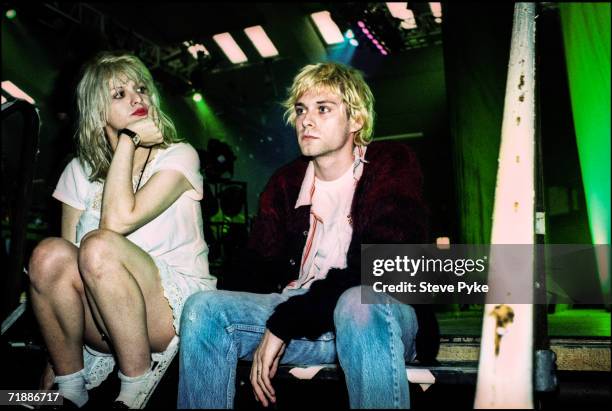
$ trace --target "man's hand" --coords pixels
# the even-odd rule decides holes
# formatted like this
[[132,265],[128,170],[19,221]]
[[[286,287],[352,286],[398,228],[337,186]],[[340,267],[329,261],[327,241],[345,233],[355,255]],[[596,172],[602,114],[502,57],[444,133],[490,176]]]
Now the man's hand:
[[276,401],[275,392],[270,381],[274,376],[277,370],[280,359],[284,352],[286,345],[283,341],[266,329],[263,338],[254,354],[250,378],[256,399],[261,402],[264,407],[268,407],[268,400],[275,404]]

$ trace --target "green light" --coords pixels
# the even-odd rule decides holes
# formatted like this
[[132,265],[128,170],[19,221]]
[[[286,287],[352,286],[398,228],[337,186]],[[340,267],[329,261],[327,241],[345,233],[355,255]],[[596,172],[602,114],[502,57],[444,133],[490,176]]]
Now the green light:
[[8,19],[12,19],[16,17],[16,10],[12,9],[8,9],[5,14]]
[[196,93],[193,94],[192,98],[194,102],[198,102],[202,101],[202,96],[201,94],[196,92]]
[[[610,244],[611,239],[610,218],[611,205],[610,200],[610,75],[610,4],[595,4],[568,3],[561,6],[560,10],[573,116],[575,126],[578,150],[587,207],[591,235],[594,244]],[[600,279],[603,295],[610,297],[609,256],[598,256]]]
[[[231,143],[231,135],[229,131],[216,115],[206,101],[204,97],[201,93],[195,93],[193,97],[192,97],[195,102],[195,111],[199,121],[206,135],[213,136],[218,139],[225,142]],[[195,101],[195,95],[199,95],[199,100]]]

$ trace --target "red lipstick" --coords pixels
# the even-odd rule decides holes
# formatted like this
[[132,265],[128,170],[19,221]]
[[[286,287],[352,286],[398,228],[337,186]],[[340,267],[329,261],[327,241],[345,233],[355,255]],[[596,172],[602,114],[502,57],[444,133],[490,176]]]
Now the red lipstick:
[[148,110],[145,108],[143,107],[136,110],[132,113],[132,115],[137,116],[145,116],[148,114]]

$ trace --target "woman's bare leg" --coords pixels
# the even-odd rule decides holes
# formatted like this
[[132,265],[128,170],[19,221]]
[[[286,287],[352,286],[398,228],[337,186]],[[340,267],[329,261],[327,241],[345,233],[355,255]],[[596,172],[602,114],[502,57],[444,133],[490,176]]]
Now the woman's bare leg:
[[77,266],[77,247],[62,238],[49,238],[42,241],[33,252],[29,265],[30,288],[32,305],[57,375],[71,374],[83,368],[82,348],[84,339],[88,340],[94,349],[104,352],[109,352],[109,348],[97,328],[86,300],[85,293]]
[[96,230],[87,234],[82,240],[78,255],[78,264],[86,289],[93,299],[105,326],[117,357],[120,369],[124,375],[131,377],[141,375],[149,369],[151,351],[164,351],[174,335],[172,311],[164,295],[157,267],[151,257],[144,251],[123,236],[108,230]]

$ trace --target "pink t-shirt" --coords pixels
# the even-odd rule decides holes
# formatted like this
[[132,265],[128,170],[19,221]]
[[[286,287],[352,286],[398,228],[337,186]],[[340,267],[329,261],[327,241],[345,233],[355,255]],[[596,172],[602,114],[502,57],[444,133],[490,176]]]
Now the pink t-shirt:
[[[203,178],[200,172],[199,158],[196,151],[191,145],[184,143],[176,143],[165,149],[160,150],[144,171],[141,187],[157,172],[163,170],[176,170],[183,174],[193,188],[185,192],[170,206],[154,219],[128,235],[127,238],[152,256],[162,260],[179,273],[203,280],[209,288],[214,289],[216,285],[216,278],[210,274],[208,262],[208,247],[203,235],[203,225],[200,202],[203,196]],[[92,182],[88,180],[89,168],[75,158],[65,168],[54,192],[53,197],[83,212],[80,217],[76,229],[77,246],[85,234],[99,227],[102,196],[103,196],[103,182]],[[135,189],[138,182],[138,176],[132,181]]]
[[362,173],[365,153],[365,147],[355,147],[354,153],[355,161],[338,179],[331,181],[323,181],[314,176],[314,165],[311,161],[306,171],[301,191],[295,207],[311,204],[310,226],[305,247],[302,256],[299,278],[288,285],[286,289],[309,288],[313,281],[325,278],[329,270],[333,268],[344,269],[347,265],[346,257],[353,233],[350,211],[356,186]]

